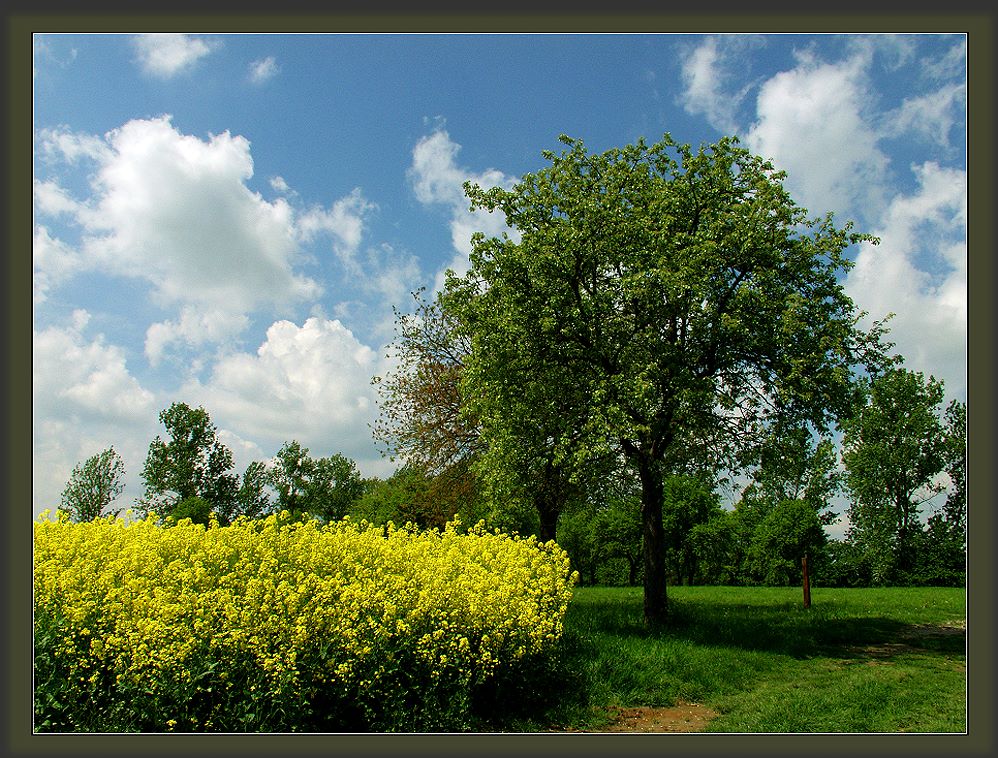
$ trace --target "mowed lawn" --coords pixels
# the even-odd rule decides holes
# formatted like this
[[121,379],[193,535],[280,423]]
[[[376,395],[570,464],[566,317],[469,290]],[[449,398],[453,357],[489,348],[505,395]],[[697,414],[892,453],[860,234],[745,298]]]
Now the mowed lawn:
[[598,731],[610,724],[613,707],[657,706],[696,703],[717,714],[702,729],[714,732],[965,732],[966,726],[965,591],[961,588],[914,588],[812,589],[812,608],[803,609],[800,588],[720,587],[669,587],[670,623],[660,631],[648,631],[642,621],[642,588],[579,587],[569,608],[562,654],[556,669],[546,673],[544,687],[559,694],[540,711],[503,727],[524,731],[575,729]]

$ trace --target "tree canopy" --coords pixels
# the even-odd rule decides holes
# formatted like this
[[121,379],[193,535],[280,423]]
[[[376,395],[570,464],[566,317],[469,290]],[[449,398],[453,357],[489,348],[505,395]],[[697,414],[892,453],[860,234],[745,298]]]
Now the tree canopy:
[[[781,173],[728,138],[696,150],[665,137],[655,145],[639,142],[594,156],[580,140],[562,136],[563,153],[544,152],[550,165],[525,177],[511,190],[464,185],[472,208],[502,213],[518,238],[475,235],[468,274],[449,277],[443,306],[471,347],[461,376],[463,396],[487,443],[518,433],[513,424],[542,430],[558,462],[569,462],[568,471],[586,471],[595,460],[619,455],[641,480],[646,621],[658,624],[667,616],[662,511],[664,476],[687,465],[694,452],[708,449],[720,460],[732,460],[775,414],[799,418],[822,430],[855,403],[854,375],[865,364],[874,364],[882,353],[880,326],[866,333],[857,327],[860,315],[838,281],[850,263],[843,253],[851,244],[872,238],[836,227],[831,216],[812,220],[784,191]],[[557,423],[551,423],[553,402],[560,403]]]
[[953,517],[959,521],[963,495],[962,452],[965,446],[965,406],[951,405],[948,430],[942,418],[943,382],[897,365],[868,383],[866,403],[859,412],[843,421],[843,460],[846,470],[846,484],[853,497],[849,512],[852,538],[862,546],[871,564],[875,582],[902,582],[915,566],[915,552],[922,529],[920,519],[922,504],[942,492],[946,487],[940,476],[949,468],[955,478]]
[[122,493],[124,486],[123,480],[125,473],[124,462],[112,446],[75,466],[62,494],[59,510],[68,514],[75,521],[90,521],[102,515],[106,507]]
[[307,513],[327,521],[337,520],[346,515],[348,507],[363,494],[364,484],[355,463],[340,454],[317,458],[310,457],[308,448],[303,446],[295,439],[284,444],[275,456],[268,480],[277,493],[276,508],[298,515]]
[[236,506],[239,487],[238,476],[231,472],[234,464],[232,453],[217,437],[217,431],[204,407],[192,408],[183,402],[175,402],[159,414],[159,419],[166,429],[168,437],[165,441],[158,434],[150,445],[142,473],[145,484],[145,495],[140,504],[146,511],[153,511],[162,517],[168,517],[182,500],[197,497],[208,502],[223,523],[231,517]]

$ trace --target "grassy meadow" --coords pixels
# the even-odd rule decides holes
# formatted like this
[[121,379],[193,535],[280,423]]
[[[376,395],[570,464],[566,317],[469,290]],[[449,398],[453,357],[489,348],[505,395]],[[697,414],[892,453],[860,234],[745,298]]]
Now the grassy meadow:
[[559,661],[536,686],[549,690],[535,701],[533,714],[511,715],[497,729],[522,731],[561,729],[600,731],[609,726],[613,707],[667,706],[680,702],[700,704],[719,714],[704,726],[710,732],[964,732],[966,727],[965,590],[958,588],[813,588],[813,607],[803,609],[800,588],[682,586],[669,588],[671,620],[665,629],[648,632],[642,621],[641,588],[578,587],[568,609]]

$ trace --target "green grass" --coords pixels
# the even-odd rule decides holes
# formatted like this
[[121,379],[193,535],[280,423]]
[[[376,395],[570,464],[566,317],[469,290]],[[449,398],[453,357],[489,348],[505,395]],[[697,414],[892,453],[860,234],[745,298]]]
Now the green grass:
[[526,731],[562,728],[597,730],[608,723],[607,709],[612,706],[668,706],[680,701],[700,703],[719,713],[706,730],[720,732],[964,732],[966,720],[965,642],[963,634],[934,635],[926,626],[965,621],[965,590],[945,588],[814,589],[812,608],[803,609],[799,588],[720,587],[674,587],[669,590],[670,620],[665,628],[652,632],[643,625],[641,588],[578,588],[566,619],[566,632],[559,662],[535,684],[546,694],[522,700],[538,708],[530,715],[509,714],[502,728]]

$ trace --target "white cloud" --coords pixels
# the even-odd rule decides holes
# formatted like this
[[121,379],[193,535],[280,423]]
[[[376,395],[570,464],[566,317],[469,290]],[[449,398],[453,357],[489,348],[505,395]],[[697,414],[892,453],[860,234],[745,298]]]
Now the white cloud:
[[254,169],[248,140],[225,132],[204,140],[180,133],[167,117],[131,121],[107,134],[102,147],[89,139],[56,133],[45,134],[44,145],[53,153],[68,151],[69,158],[85,153],[99,164],[92,181],[94,193],[86,202],[74,202],[51,181],[39,183],[42,211],[72,211],[85,232],[80,251],[88,265],[111,273],[148,280],[160,304],[193,304],[208,308],[223,302],[229,311],[242,312],[265,306],[279,307],[318,296],[321,290],[316,282],[295,274],[292,267],[299,254],[299,238],[294,211],[284,198],[269,202],[245,186]]
[[202,309],[188,305],[181,309],[180,318],[176,321],[169,320],[151,325],[147,330],[145,344],[145,353],[151,365],[155,366],[159,364],[168,348],[175,343],[180,343],[189,347],[200,347],[209,344],[222,342],[229,338],[239,334],[249,325],[249,319],[245,314],[228,312],[219,308]]
[[111,159],[111,150],[104,140],[95,135],[73,133],[65,129],[41,129],[36,136],[35,155],[49,161],[56,160],[66,161],[72,164],[83,158],[97,161]]
[[220,46],[220,42],[178,33],[151,33],[134,35],[132,42],[139,62],[145,72],[161,78],[168,79],[186,70],[190,70],[199,60],[212,52]]
[[184,395],[207,408],[218,426],[273,453],[283,442],[297,439],[317,456],[340,452],[369,467],[379,465],[368,425],[377,416],[376,393],[369,382],[379,371],[379,354],[361,342],[337,320],[312,317],[299,326],[289,321],[276,321],[267,331],[266,339],[255,353],[238,353],[220,359],[205,384],[193,380],[184,390]]
[[72,216],[85,212],[85,208],[54,181],[43,181],[35,179],[33,183],[34,194],[33,194],[35,209],[40,214],[56,217],[64,214]]
[[912,194],[895,196],[884,215],[882,225],[874,234],[882,239],[879,246],[863,245],[845,283],[846,290],[861,309],[870,312],[869,321],[881,318],[889,311],[899,314],[889,323],[891,330],[889,337],[910,368],[932,374],[945,381],[949,397],[965,397],[967,348],[967,188],[965,171],[941,167],[932,162],[913,167],[919,190]]
[[377,247],[372,247],[367,250],[366,265],[371,274],[362,284],[368,290],[378,294],[383,302],[399,304],[413,291],[415,282],[419,280],[421,272],[418,260],[415,256],[395,248],[389,244],[385,243]]
[[252,83],[257,84],[262,84],[274,77],[279,71],[276,60],[272,55],[268,57],[254,61],[249,65],[249,78]]
[[102,335],[88,342],[82,335],[90,319],[86,311],[79,310],[74,313],[73,324],[67,329],[52,327],[33,334],[33,393],[36,410],[43,414],[67,416],[81,415],[125,422],[135,421],[151,410],[153,395],[141,387],[126,367],[124,352],[117,346],[106,344]]
[[122,348],[105,342],[103,335],[89,337],[85,334],[91,317],[85,310],[76,310],[68,326],[48,328],[33,334],[33,507],[36,514],[45,508],[56,509],[61,492],[74,465],[112,445],[126,460],[126,487],[129,499],[137,496],[138,478],[146,447],[152,438],[156,415],[155,397],[130,374]]
[[751,82],[737,86],[736,81],[745,79],[746,50],[759,43],[760,38],[753,35],[731,35],[727,36],[709,36],[686,56],[682,64],[682,77],[685,87],[678,99],[688,113],[705,117],[712,127],[725,134],[736,135],[739,130],[736,112],[753,86]]
[[935,58],[928,57],[919,61],[920,74],[924,77],[934,81],[947,81],[955,78],[965,80],[967,73],[967,38],[961,34],[958,38],[954,38],[952,45],[947,48],[946,52]]
[[[491,214],[481,210],[473,212],[468,211],[469,203],[463,191],[463,182],[469,181],[485,188],[498,186],[510,189],[517,179],[492,168],[478,174],[459,166],[456,160],[461,146],[451,140],[447,131],[439,129],[418,141],[413,151],[413,159],[408,173],[418,200],[425,204],[440,204],[449,207],[452,243],[456,253],[447,267],[459,274],[466,272],[471,248],[470,237],[478,230],[489,236],[498,236],[505,231],[516,237],[507,226],[501,213]],[[443,271],[436,278],[436,289],[442,285]]]
[[78,253],[60,240],[52,237],[47,228],[43,226],[35,226],[32,249],[33,263],[33,301],[36,305],[45,302],[51,289],[67,280],[83,266]]
[[320,233],[329,234],[333,239],[333,249],[342,262],[350,268],[355,268],[355,257],[364,233],[366,215],[376,209],[375,205],[365,200],[359,188],[355,188],[349,195],[337,201],[327,210],[317,206],[311,208],[302,214],[296,225],[299,237],[304,241],[311,241]]
[[284,194],[288,194],[293,193],[293,191],[282,176],[274,176],[269,181],[270,186],[277,192]]
[[865,74],[870,56],[861,53],[838,63],[823,63],[806,54],[799,54],[799,66],[777,74],[762,84],[757,101],[757,119],[745,137],[746,146],[754,153],[773,160],[777,167],[788,172],[786,185],[793,198],[815,217],[830,211],[844,218],[876,218],[883,206],[884,182],[889,160],[877,146],[877,132],[867,121],[866,110],[872,98],[867,86]]
[[922,96],[905,99],[901,107],[884,117],[884,134],[888,136],[909,138],[915,136],[927,141],[931,141],[942,147],[950,147],[950,134],[954,126],[965,124],[966,94],[966,85],[961,83],[947,85],[934,92]]

